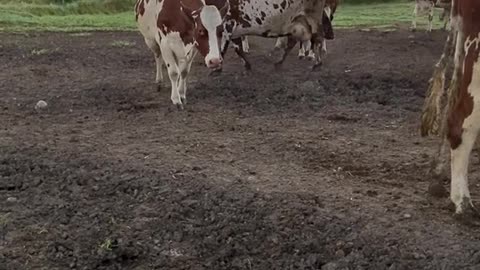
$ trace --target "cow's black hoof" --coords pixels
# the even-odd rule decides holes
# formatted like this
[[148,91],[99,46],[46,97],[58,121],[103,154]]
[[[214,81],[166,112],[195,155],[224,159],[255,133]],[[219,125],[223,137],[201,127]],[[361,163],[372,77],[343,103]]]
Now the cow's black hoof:
[[182,99],[181,97],[182,104],[185,105],[187,104],[187,99],[188,98],[184,97]]

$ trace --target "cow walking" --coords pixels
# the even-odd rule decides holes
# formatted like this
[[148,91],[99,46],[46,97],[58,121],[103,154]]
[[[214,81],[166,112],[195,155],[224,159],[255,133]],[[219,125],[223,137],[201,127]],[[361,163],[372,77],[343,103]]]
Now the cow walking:
[[450,16],[448,16],[450,12],[450,0],[416,0],[414,9],[413,13],[412,26],[412,30],[415,31],[417,27],[417,17],[420,15],[428,15],[428,26],[427,31],[431,33],[433,26],[433,19],[434,11],[435,7],[443,8],[443,11],[439,18],[444,21],[443,29],[445,29],[449,21]]
[[[187,78],[190,71],[193,60],[198,51],[204,57],[205,65],[209,68],[214,69],[220,67],[222,63],[222,58],[219,50],[221,34],[222,22],[228,11],[229,3],[224,1],[222,6],[218,5],[208,4],[201,0],[164,0],[160,1],[152,0],[138,0],[136,9],[138,13],[137,18],[143,17],[145,19],[139,20],[139,27],[149,47],[153,45],[151,41],[153,31],[157,31],[153,38],[160,49],[161,55],[166,65],[171,85],[171,100],[179,109],[183,109],[183,106],[186,102]],[[155,14],[156,19],[150,20],[145,16],[150,13]],[[156,59],[158,51],[154,51]],[[159,66],[157,63],[157,75]]]
[[[244,61],[246,67],[251,67],[243,52],[241,37],[251,35],[266,37],[270,38],[287,37],[281,45],[276,47],[280,50],[280,58],[276,62],[277,65],[281,64],[291,49],[293,48],[297,41],[309,41],[314,40],[313,45],[314,50],[320,51],[320,47],[325,37],[330,37],[324,34],[324,11],[323,11],[325,0],[272,0],[268,1],[260,0],[228,0],[230,3],[230,11],[226,18],[224,25],[224,38],[222,44],[222,55],[225,54],[231,40],[237,53]],[[321,63],[320,54],[316,54],[316,65]],[[331,33],[331,23],[325,27],[330,28],[326,32]]]
[[[451,25],[452,29],[446,43],[443,55],[435,67],[434,74],[430,83],[430,93],[426,100],[422,116],[422,135],[432,134],[440,132],[442,138],[448,141],[450,150],[451,180],[450,200],[455,204],[455,214],[464,215],[467,209],[475,210],[471,200],[468,182],[468,172],[469,158],[480,129],[480,4],[479,0],[453,0],[451,8]],[[447,94],[448,103],[443,119],[440,106],[444,88],[445,72],[453,53],[454,70]],[[444,164],[437,164],[440,169]],[[441,148],[440,153],[447,148]],[[443,158],[438,159],[443,162]]]

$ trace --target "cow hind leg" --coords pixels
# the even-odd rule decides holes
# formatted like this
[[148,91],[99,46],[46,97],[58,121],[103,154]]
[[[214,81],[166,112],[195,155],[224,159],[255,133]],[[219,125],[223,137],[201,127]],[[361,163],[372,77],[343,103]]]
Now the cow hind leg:
[[245,35],[242,39],[242,50],[243,52],[248,54],[249,52],[249,43],[247,35],[246,37]]
[[286,41],[284,40],[281,45],[281,47],[275,47],[275,50],[280,52],[280,57],[274,63],[276,69],[277,67],[277,69],[282,65],[285,60],[287,56],[290,52],[295,46],[297,44],[297,40],[292,37],[285,37]]
[[418,4],[415,4],[414,10],[413,12],[412,23],[411,30],[414,31],[416,30],[417,26],[417,20],[416,22],[417,18],[418,12],[419,7]]
[[433,6],[432,6],[429,11],[428,18],[428,30],[426,31],[431,32],[433,28],[433,24],[434,10]]
[[232,40],[233,46],[237,55],[241,58],[244,64],[244,68],[248,71],[251,70],[251,65],[246,57],[243,45],[243,43],[242,39],[238,38]]
[[299,44],[300,46],[298,56],[299,59],[304,59],[305,57],[306,50],[305,49],[305,42],[300,42]]
[[451,150],[451,189],[450,198],[455,206],[455,213],[460,215],[464,214],[466,209],[474,209],[471,199],[468,184],[468,169],[470,154],[476,138],[478,134],[479,124],[473,124],[476,126],[471,126],[463,129],[461,136],[461,143],[455,148]]
[[160,88],[163,81],[164,80],[163,75],[163,69],[164,63],[161,55],[161,51],[159,46],[155,39],[145,39],[146,44],[153,53],[155,58],[156,66],[156,76],[155,81],[157,85],[158,88]]

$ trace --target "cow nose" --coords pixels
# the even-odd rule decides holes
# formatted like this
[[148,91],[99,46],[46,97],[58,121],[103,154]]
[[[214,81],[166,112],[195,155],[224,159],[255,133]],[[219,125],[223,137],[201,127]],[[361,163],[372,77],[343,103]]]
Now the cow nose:
[[222,63],[222,59],[218,58],[213,58],[209,60],[207,66],[210,68],[215,68],[219,67]]

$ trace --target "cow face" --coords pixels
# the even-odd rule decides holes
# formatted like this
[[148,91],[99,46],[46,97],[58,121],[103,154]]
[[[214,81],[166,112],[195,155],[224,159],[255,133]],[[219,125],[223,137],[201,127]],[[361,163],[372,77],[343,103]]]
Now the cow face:
[[194,23],[194,36],[195,44],[201,55],[205,57],[205,63],[208,68],[219,68],[222,63],[222,58],[220,54],[220,44],[222,33],[222,26],[223,20],[228,10],[228,1],[225,1],[224,5],[220,10],[214,5],[202,5],[200,8],[193,10],[182,3],[182,9],[187,15],[193,19]]

